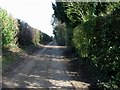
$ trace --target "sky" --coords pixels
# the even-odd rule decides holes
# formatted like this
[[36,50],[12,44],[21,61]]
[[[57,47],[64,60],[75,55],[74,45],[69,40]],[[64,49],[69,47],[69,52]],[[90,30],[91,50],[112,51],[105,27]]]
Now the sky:
[[55,1],[53,0],[0,0],[0,7],[6,10],[7,10],[7,12],[11,14],[14,18],[17,18],[22,20],[26,22],[31,26],[38,29],[47,34],[51,36],[53,36],[53,29],[51,23],[52,15],[54,12],[52,8],[52,3],[50,3]]

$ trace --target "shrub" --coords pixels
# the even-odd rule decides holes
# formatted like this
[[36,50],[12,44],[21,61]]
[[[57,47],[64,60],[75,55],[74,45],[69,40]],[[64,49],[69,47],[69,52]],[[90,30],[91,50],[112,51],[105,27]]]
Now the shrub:
[[39,44],[41,41],[41,31],[37,30],[38,29],[33,29],[34,34],[33,35],[33,43],[35,44]]
[[86,22],[84,22],[79,25],[75,28],[74,28],[73,32],[73,36],[72,39],[73,45],[71,46],[74,46],[80,57],[88,57],[89,53],[89,48],[91,43],[91,39],[94,38],[93,35],[93,30],[95,23],[95,19],[92,19]]
[[85,22],[78,26],[73,30],[73,37],[72,39],[73,45],[75,48],[80,57],[86,57],[93,62],[96,66],[97,67],[109,78],[107,82],[105,83],[104,81],[104,85],[108,87],[107,88],[115,89],[120,87],[119,82],[120,84],[120,43],[119,45],[120,37],[120,7],[119,7],[109,15],[105,16],[93,17],[95,18],[90,19],[86,22]]
[[3,23],[0,25],[4,25],[2,27],[2,43],[3,47],[12,48],[14,46],[16,46],[17,37],[16,36],[18,32],[18,25],[16,20],[11,17],[13,16],[11,16],[4,10],[0,8],[0,16],[1,22],[0,23]]

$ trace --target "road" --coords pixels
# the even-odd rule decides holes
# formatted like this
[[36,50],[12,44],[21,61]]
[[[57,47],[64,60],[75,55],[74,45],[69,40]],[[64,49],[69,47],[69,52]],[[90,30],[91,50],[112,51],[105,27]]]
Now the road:
[[79,90],[83,88],[86,88],[85,90],[89,90],[87,88],[89,85],[88,83],[77,81],[73,79],[69,73],[73,73],[67,69],[67,64],[66,66],[67,61],[70,61],[63,55],[62,51],[67,47],[61,46],[56,46],[58,45],[54,42],[52,42],[47,45],[43,46],[44,48],[42,50],[38,50],[37,52],[32,55],[28,57],[28,60],[20,65],[11,72],[3,77],[3,89],[5,85],[8,88],[47,88],[51,89],[65,88],[65,90]]

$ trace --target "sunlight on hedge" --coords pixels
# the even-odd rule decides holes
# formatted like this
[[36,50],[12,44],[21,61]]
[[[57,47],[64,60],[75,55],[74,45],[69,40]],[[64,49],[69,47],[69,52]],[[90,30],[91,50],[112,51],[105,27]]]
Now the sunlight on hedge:
[[3,24],[2,29],[2,43],[3,47],[11,47],[11,48],[17,45],[15,45],[15,44],[17,40],[17,37],[16,37],[18,30],[17,21],[16,20],[11,17],[13,16],[8,15],[8,13],[4,10],[0,8],[0,18],[2,21],[2,26]]
[[82,57],[88,57],[88,45],[90,44],[89,41],[89,40],[86,33],[84,32],[83,25],[80,25],[76,27],[73,32],[73,39],[72,40],[74,45],[77,50],[79,55]]

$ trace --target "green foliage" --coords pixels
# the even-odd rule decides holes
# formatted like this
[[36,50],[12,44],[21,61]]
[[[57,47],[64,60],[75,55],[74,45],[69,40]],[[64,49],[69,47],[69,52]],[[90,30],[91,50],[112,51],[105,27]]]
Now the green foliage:
[[86,22],[81,24],[75,28],[73,34],[73,38],[72,40],[74,45],[73,46],[78,50],[76,50],[80,57],[87,57],[94,62],[95,65],[102,70],[105,74],[105,76],[109,77],[109,82],[103,84],[106,86],[106,85],[111,89],[120,87],[119,85],[120,81],[120,46],[119,47],[120,34],[119,30],[120,26],[120,8],[118,8],[109,15],[104,17],[97,17],[94,19],[90,19],[90,20]]
[[91,19],[90,21],[84,22],[75,28],[74,27],[72,40],[73,44],[74,48],[75,46],[76,51],[80,56],[81,57],[88,57],[89,53],[89,49],[91,42],[92,38],[94,38],[93,35],[93,30],[95,23],[95,19]]
[[35,44],[39,44],[41,39],[41,32],[39,30],[35,29],[34,28],[35,32],[34,30],[35,33],[33,39],[33,43]]
[[[106,17],[98,17],[96,23],[96,25],[94,30],[94,34],[93,34],[96,38],[91,41],[92,45],[90,51],[90,57],[99,68],[105,72],[105,74],[111,78],[110,83],[111,81],[111,85],[114,81],[114,84],[120,87],[118,83],[120,83],[120,73],[119,75],[120,71],[120,45],[119,47],[120,34],[119,30],[120,26],[120,7],[118,7],[114,12],[113,10],[112,14]],[[112,85],[111,88],[113,88]]]
[[58,44],[61,45],[65,45],[66,43],[66,25],[63,23],[62,25],[59,21],[58,26],[57,24],[54,28],[54,32],[55,38]]
[[3,23],[0,25],[4,25],[2,27],[2,43],[3,47],[10,47],[8,48],[15,46],[15,44],[17,40],[17,39],[16,35],[18,31],[18,27],[17,22],[16,20],[11,17],[13,16],[8,15],[8,13],[4,10],[0,8],[0,20],[2,20],[2,22],[0,22],[1,23]]
[[68,23],[69,22],[69,18],[67,18],[67,13],[66,15],[65,11],[67,8],[67,4],[69,3],[65,2],[56,2],[56,4],[51,3],[53,4],[52,5],[54,12],[55,17],[63,23],[64,22]]
[[74,29],[73,34],[73,40],[72,38],[73,42],[73,45],[75,45],[75,48],[78,50],[76,50],[81,57],[87,57],[88,55],[88,51],[89,39],[87,37],[86,33],[84,32],[83,25],[79,25],[81,26],[78,26]]
[[[101,82],[103,86],[112,90],[120,87],[119,82],[120,84],[120,43],[119,45],[120,37],[120,2],[116,3],[103,3],[99,2],[93,3],[71,2],[67,3],[61,2],[59,6],[58,3],[54,6],[57,8],[53,10],[57,13],[55,13],[55,17],[62,21],[66,23],[66,27],[67,31],[66,36],[67,45],[76,51],[80,57],[86,58],[92,62],[93,62],[95,66],[101,70],[107,78],[108,80]],[[68,21],[65,20],[63,21],[64,17],[64,15],[66,16]],[[60,13],[58,8],[61,8],[62,14]],[[59,15],[61,18],[58,17],[58,13]],[[65,7],[64,9],[61,7]]]

